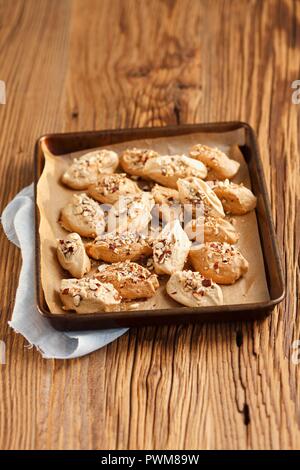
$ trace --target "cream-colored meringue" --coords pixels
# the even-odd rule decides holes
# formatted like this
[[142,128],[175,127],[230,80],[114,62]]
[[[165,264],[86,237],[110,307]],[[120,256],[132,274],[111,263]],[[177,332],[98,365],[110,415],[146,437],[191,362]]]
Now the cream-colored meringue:
[[85,246],[88,255],[97,260],[102,260],[108,262],[113,263],[129,260],[134,261],[144,256],[146,257],[152,255],[152,248],[147,237],[145,235],[134,232],[125,232],[121,233],[113,232],[109,232],[96,238]]
[[251,190],[246,187],[242,184],[238,184],[231,182],[227,179],[228,180],[214,182],[212,188],[215,193],[221,201],[224,209],[226,213],[230,213],[234,215],[241,215],[245,214],[254,209],[255,209],[257,200]]
[[89,258],[86,253],[84,245],[79,234],[75,233],[71,233],[62,239],[57,240],[57,256],[59,261],[61,265],[65,270],[69,271],[71,275],[77,278],[82,278],[85,274],[89,272],[91,268],[91,263]]
[[221,305],[223,302],[223,294],[221,288],[214,282],[202,276],[199,272],[187,271],[177,271],[172,274],[166,286],[167,293],[176,301],[188,307],[204,307],[217,305]]
[[213,148],[202,144],[196,144],[190,151],[190,156],[204,163],[208,169],[207,179],[222,179],[231,178],[236,175],[239,169],[240,165],[237,161],[231,159],[223,152],[217,148]]
[[151,191],[157,206],[158,212],[164,222],[171,222],[177,220],[183,221],[183,208],[181,203],[179,199],[179,194],[177,190],[159,185],[155,184]]
[[155,271],[158,274],[171,274],[178,270],[182,270],[188,255],[191,243],[188,237],[182,228],[179,221],[175,219],[175,221],[166,225],[158,237],[153,243],[153,259]]
[[148,269],[136,263],[129,261],[115,263],[108,265],[103,265],[99,266],[98,271],[94,276],[102,282],[111,283],[117,290],[124,299],[150,298],[154,295],[159,286],[159,282],[156,274],[151,273]]
[[101,174],[113,173],[116,169],[119,163],[119,159],[117,154],[110,150],[103,149],[90,152],[74,159],[72,163],[62,177],[62,182],[66,185],[73,189],[81,190],[89,188],[88,186],[96,182]]
[[147,161],[144,170],[144,174],[155,181],[165,186],[176,189],[178,188],[176,183],[179,178],[185,178],[191,176],[195,176],[199,178],[205,178],[207,175],[207,170],[204,164],[201,162],[183,155],[169,155],[153,158]]
[[212,190],[208,184],[200,179],[195,177],[190,177],[178,180],[177,183],[179,194],[180,201],[185,205],[190,204],[197,216],[198,211],[203,213],[198,215],[210,215],[216,217],[226,217],[220,200]]
[[104,232],[105,226],[104,212],[103,211],[99,204],[89,197],[84,193],[80,194],[73,194],[71,202],[61,210],[60,219],[61,224],[67,231],[79,233],[81,236],[94,238]]
[[159,185],[160,184],[155,184],[151,191],[152,194],[156,204],[170,204],[179,203],[179,194],[177,190]]
[[108,232],[114,231],[118,233],[126,232],[128,231],[133,232],[135,231],[139,233],[143,232],[147,227],[152,218],[151,211],[155,203],[152,195],[148,192],[141,192],[140,194],[134,195],[121,196],[117,202],[112,206],[108,214]]
[[215,282],[221,284],[233,284],[248,271],[248,262],[236,247],[227,243],[215,242],[210,242],[196,246],[192,246],[189,255],[192,264],[195,270],[200,272],[204,276],[211,279]]
[[101,175],[98,179],[97,183],[93,184],[88,187],[88,194],[93,198],[101,203],[112,204],[119,200],[119,197],[128,195],[129,194],[137,194],[141,192],[140,188],[138,186],[135,182],[128,178],[127,178],[125,173],[114,173],[116,174]]
[[185,226],[185,230],[191,240],[197,240],[199,243],[217,241],[222,242],[226,242],[232,244],[236,244],[239,238],[239,234],[236,230],[233,224],[224,218],[218,217],[202,216],[196,219],[193,219]]
[[145,165],[148,160],[159,156],[159,154],[153,150],[147,149],[132,148],[126,150],[121,154],[120,159],[120,163],[124,171],[129,174],[135,176],[142,177],[146,176],[144,172]]
[[65,310],[74,310],[80,314],[95,313],[105,311],[113,311],[117,309],[121,301],[121,298],[118,292],[111,283],[101,283],[97,278],[83,278],[81,279],[63,279],[61,282],[60,291],[59,293]]

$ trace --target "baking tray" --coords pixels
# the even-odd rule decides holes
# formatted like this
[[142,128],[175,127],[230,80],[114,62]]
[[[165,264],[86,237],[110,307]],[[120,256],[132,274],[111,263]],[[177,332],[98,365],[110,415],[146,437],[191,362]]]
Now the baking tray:
[[[105,328],[171,324],[176,323],[262,319],[272,312],[275,305],[282,301],[285,295],[285,289],[280,259],[262,165],[258,147],[253,129],[247,123],[235,121],[215,123],[183,125],[162,127],[110,130],[55,134],[48,134],[39,138],[35,147],[35,232],[36,254],[36,294],[38,311],[44,317],[58,330],[88,330]],[[247,163],[251,180],[252,190],[257,198],[256,213],[270,299],[266,302],[193,308],[183,307],[145,311],[140,310],[80,315],[73,313],[56,314],[49,311],[42,288],[40,266],[39,211],[37,204],[37,184],[44,168],[44,156],[41,145],[45,143],[53,155],[59,155],[140,139],[170,137],[201,132],[212,133],[235,131],[242,128],[245,133],[245,145],[239,147]]]

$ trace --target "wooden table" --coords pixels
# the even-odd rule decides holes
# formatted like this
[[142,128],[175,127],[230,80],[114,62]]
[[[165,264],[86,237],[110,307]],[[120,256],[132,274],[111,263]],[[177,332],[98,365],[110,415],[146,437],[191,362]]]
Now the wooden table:
[[7,343],[6,365],[0,366],[0,449],[177,449],[291,449],[300,448],[300,366],[292,363],[292,342],[300,338],[300,320],[297,311],[299,235],[296,230],[296,197],[299,192],[299,106],[292,104],[292,81],[300,78],[300,1],[266,0],[177,0],[122,0],[0,0],[0,77],[7,85],[7,105],[0,105],[0,146],[1,210],[22,187],[31,183],[33,178],[33,148],[36,138],[45,132],[54,132],[229,120],[248,121],[257,131],[279,244],[282,251],[287,289],[287,298],[269,319],[261,323],[244,323],[133,329],[112,344],[84,358],[68,361],[44,360],[36,350],[28,348],[25,340],[10,329],[7,323],[11,316],[21,262],[20,252],[1,235],[1,320],[0,339]]

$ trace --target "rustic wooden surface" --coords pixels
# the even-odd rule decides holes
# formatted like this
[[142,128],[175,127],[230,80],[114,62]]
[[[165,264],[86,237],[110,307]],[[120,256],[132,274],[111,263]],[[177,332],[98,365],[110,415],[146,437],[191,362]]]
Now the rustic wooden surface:
[[33,145],[38,136],[47,132],[231,120],[246,120],[257,130],[280,248],[283,253],[285,276],[288,288],[286,300],[266,322],[259,323],[133,329],[111,345],[84,358],[70,361],[43,360],[37,350],[28,348],[23,338],[11,331],[7,324],[11,315],[21,261],[20,253],[2,234],[0,247],[1,311],[0,339],[7,343],[7,364],[0,366],[0,449],[132,449],[136,448],[159,449],[300,449],[300,367],[291,362],[291,343],[300,337],[300,320],[297,311],[299,235],[296,230],[296,197],[299,192],[299,107],[291,102],[291,81],[300,78],[300,1],[266,0],[172,0],[168,1],[94,0],[0,0],[0,78],[7,84],[7,104],[0,107],[0,153],[1,209],[24,186],[31,182]]

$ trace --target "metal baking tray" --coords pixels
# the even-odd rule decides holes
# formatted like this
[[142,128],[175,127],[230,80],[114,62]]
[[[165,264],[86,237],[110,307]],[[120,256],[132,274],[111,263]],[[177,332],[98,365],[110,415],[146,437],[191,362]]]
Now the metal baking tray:
[[58,155],[140,139],[163,137],[170,137],[200,132],[213,133],[232,131],[243,128],[245,135],[245,144],[240,149],[248,165],[251,180],[252,190],[257,198],[256,212],[270,300],[265,302],[193,308],[183,307],[145,311],[134,311],[110,312],[80,315],[73,313],[60,314],[49,311],[44,295],[41,280],[40,264],[39,211],[36,202],[35,219],[36,268],[36,290],[37,308],[41,315],[49,320],[54,327],[59,330],[87,330],[118,327],[133,327],[147,325],[159,325],[177,323],[262,319],[271,313],[275,305],[282,301],[285,295],[285,289],[281,264],[271,213],[271,209],[266,187],[262,164],[256,139],[253,129],[247,124],[243,122],[222,122],[216,123],[182,125],[165,127],[142,128],[54,134],[45,135],[38,139],[35,148],[35,203],[37,196],[37,183],[44,167],[44,157],[42,149],[43,141],[54,155]]

